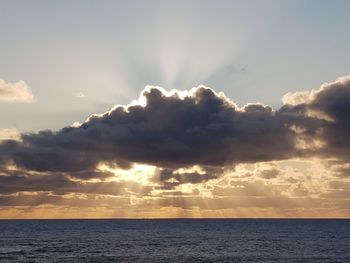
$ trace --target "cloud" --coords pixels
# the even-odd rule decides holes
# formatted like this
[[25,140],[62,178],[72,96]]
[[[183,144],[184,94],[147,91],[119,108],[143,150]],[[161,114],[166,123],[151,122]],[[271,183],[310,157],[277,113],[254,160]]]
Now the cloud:
[[271,186],[267,186],[261,181],[252,182],[238,181],[231,181],[231,186],[227,187],[215,186],[212,192],[214,196],[247,196],[264,197],[268,195],[272,195],[272,188]]
[[8,206],[15,207],[19,206],[32,207],[43,205],[50,205],[59,206],[78,207],[83,208],[89,207],[108,206],[109,209],[117,207],[122,207],[126,205],[130,204],[130,197],[125,197],[97,196],[98,195],[77,196],[67,197],[69,196],[54,195],[50,193],[37,193],[33,194],[23,193],[12,195],[0,195],[0,207],[4,207]]
[[34,101],[34,96],[31,91],[27,84],[22,80],[19,81],[15,83],[8,83],[4,81],[6,80],[0,79],[0,102],[8,102],[12,103],[17,102],[25,102],[25,103]]
[[0,141],[3,140],[19,140],[20,138],[20,132],[15,128],[2,128],[4,129],[0,129]]
[[196,184],[208,181],[214,179],[216,179],[223,174],[223,169],[219,168],[214,168],[208,167],[196,169],[191,168],[187,169],[178,169],[178,170],[166,168],[158,170],[153,176],[152,181],[160,184],[160,189],[172,189],[178,185],[190,183],[191,184]]
[[[315,126],[314,133],[315,138],[323,144],[312,153],[327,158],[337,158],[346,162],[349,162],[350,150],[350,76],[340,77],[334,82],[324,84],[317,90],[310,92],[308,96],[293,101],[292,105],[286,105],[282,107],[282,111],[289,112],[301,117],[310,116],[314,119],[323,120]],[[311,122],[305,122],[300,125],[300,129],[310,128]],[[295,96],[292,94],[288,96]]]
[[243,162],[254,162],[287,159],[297,155],[298,150],[295,145],[296,133],[292,128],[287,116],[274,111],[271,107],[260,104],[249,104],[240,108],[222,94],[202,86],[185,93],[175,92],[167,93],[159,88],[147,88],[142,93],[139,104],[134,103],[128,106],[116,106],[110,111],[100,115],[91,115],[81,126],[68,127],[56,132],[48,130],[37,133],[22,134],[21,138],[22,142],[2,143],[0,150],[7,159],[23,169],[36,171],[65,172],[77,172],[95,169],[100,162],[124,165],[128,163],[143,163],[172,169],[197,165],[218,167]]
[[[275,112],[271,107],[258,103],[248,104],[240,108],[233,102],[222,94],[203,86],[184,92],[173,91],[168,92],[156,87],[148,87],[142,92],[139,100],[126,106],[117,106],[103,114],[93,114],[84,123],[70,127],[66,127],[56,132],[48,130],[37,133],[22,134],[20,142],[3,142],[0,147],[3,157],[3,165],[10,161],[22,169],[43,172],[70,172],[74,176],[91,174],[85,177],[97,177],[96,168],[101,162],[126,167],[134,163],[143,163],[167,169],[161,171],[164,179],[166,174],[179,182],[179,176],[174,176],[171,170],[194,165],[212,167],[231,166],[240,163],[251,163],[287,159],[308,154],[322,155],[337,151],[346,153],[350,147],[346,144],[350,128],[347,117],[350,100],[347,96],[350,82],[345,77],[333,83],[324,85],[305,99],[299,99],[290,104],[286,104]],[[310,142],[316,139],[322,141],[327,145],[315,150],[309,144],[300,149],[298,142]],[[201,176],[208,179],[218,175]],[[194,176],[187,174],[188,181]],[[344,135],[343,141],[338,140]],[[262,177],[272,177],[266,174]]]
[[76,93],[75,96],[77,98],[81,98],[81,99],[86,97],[86,95],[81,91],[80,91]]
[[247,73],[247,71],[245,67],[237,67],[234,65],[230,65],[226,67],[227,72],[231,74],[240,73]]
[[29,174],[24,172],[14,171],[4,171],[0,173],[0,194],[11,194],[19,192],[50,192],[57,195],[63,195],[69,193],[97,194],[119,196],[142,195],[146,195],[150,192],[152,188],[148,186],[144,186],[136,182],[114,181],[93,182],[73,181],[66,175],[57,173],[49,174]]
[[305,91],[289,92],[282,97],[282,100],[283,104],[294,105],[299,105],[304,103],[308,103],[312,100],[314,99],[315,94],[315,90],[310,90],[312,91]]
[[267,169],[269,170],[265,170],[261,171],[260,175],[262,178],[269,179],[276,178],[280,173],[281,172],[277,169]]
[[[350,77],[344,77],[332,83],[322,85],[320,89],[301,96],[291,94],[280,109],[274,110],[269,106],[258,103],[253,103],[240,107],[223,94],[203,86],[182,92],[175,90],[168,92],[158,87],[148,87],[142,91],[139,99],[127,105],[118,105],[103,114],[93,114],[84,122],[55,131],[46,130],[35,133],[24,133],[14,136],[4,136],[0,142],[0,194],[5,203],[16,199],[19,205],[23,200],[14,194],[27,192],[50,196],[48,203],[69,202],[59,197],[67,195],[106,195],[115,196],[156,198],[155,203],[185,208],[196,206],[205,207],[201,200],[204,196],[209,197],[208,202],[218,209],[229,209],[231,201],[259,207],[267,207],[276,200],[288,200],[290,207],[299,207],[303,204],[295,204],[288,198],[318,196],[322,191],[327,194],[327,186],[312,185],[306,175],[283,169],[277,165],[277,161],[308,158],[323,158],[324,164],[330,168],[323,176],[330,176],[348,171],[350,128],[349,116],[350,110]],[[125,175],[140,164],[145,164],[136,180]],[[240,176],[236,167],[253,165],[254,169],[242,171],[252,176]],[[184,192],[187,198],[177,198],[179,203],[174,203],[162,192],[179,196]],[[228,175],[230,170],[237,173],[236,177]],[[330,189],[328,193],[340,194],[334,189]],[[197,188],[190,187],[185,192],[181,189],[190,185]],[[153,168],[146,173],[146,165]],[[3,134],[11,134],[10,129]],[[143,172],[145,180],[141,180]]]

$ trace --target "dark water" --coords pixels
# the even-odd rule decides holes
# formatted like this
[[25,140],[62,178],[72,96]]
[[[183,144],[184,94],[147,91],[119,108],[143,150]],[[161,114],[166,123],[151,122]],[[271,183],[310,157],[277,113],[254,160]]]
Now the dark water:
[[32,220],[0,221],[0,262],[350,262],[350,220],[255,220],[251,219],[241,220],[203,220],[189,220],[181,219],[179,220]]

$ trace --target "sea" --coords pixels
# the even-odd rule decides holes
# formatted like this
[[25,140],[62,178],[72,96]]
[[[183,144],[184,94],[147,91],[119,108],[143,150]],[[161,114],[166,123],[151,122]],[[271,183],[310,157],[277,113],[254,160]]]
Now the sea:
[[310,219],[196,219],[115,219],[97,220],[0,220],[0,262],[150,262],[154,263],[161,262],[284,262],[350,262],[350,220]]

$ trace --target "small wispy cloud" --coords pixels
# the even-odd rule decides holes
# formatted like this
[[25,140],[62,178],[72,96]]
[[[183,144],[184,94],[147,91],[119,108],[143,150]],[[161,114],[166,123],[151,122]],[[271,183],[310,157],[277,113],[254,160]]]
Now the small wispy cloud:
[[239,73],[243,74],[247,73],[247,69],[244,67],[238,67],[234,65],[230,65],[226,67],[227,72],[231,74],[235,74]]
[[75,96],[76,98],[80,98],[81,99],[86,97],[86,95],[81,91],[80,91],[76,93]]
[[28,85],[22,80],[19,81],[14,83],[9,83],[2,79],[0,79],[0,102],[7,102],[11,103],[20,102],[26,102],[26,103],[35,101],[34,100],[34,96]]

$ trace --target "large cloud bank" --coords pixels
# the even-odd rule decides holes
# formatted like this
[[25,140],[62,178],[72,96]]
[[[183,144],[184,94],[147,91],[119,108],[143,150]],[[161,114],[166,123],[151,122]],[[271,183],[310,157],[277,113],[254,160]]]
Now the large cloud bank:
[[[27,191],[47,191],[58,194],[63,193],[86,193],[120,195],[132,194],[139,195],[147,194],[152,190],[149,186],[104,180],[116,175],[110,171],[98,169],[102,165],[128,170],[136,163],[150,165],[157,168],[148,183],[158,182],[157,189],[169,190],[184,183],[195,184],[219,178],[225,169],[243,163],[270,162],[295,158],[314,157],[332,159],[336,164],[341,175],[346,176],[350,169],[348,165],[350,150],[350,77],[343,77],[332,83],[326,83],[318,90],[307,92],[289,93],[283,99],[284,103],[280,109],[274,110],[269,106],[256,103],[239,107],[224,95],[204,86],[198,87],[186,92],[175,91],[167,92],[157,87],[148,87],[141,94],[139,100],[126,106],[117,106],[103,114],[93,114],[85,122],[56,131],[47,130],[36,133],[21,134],[17,139],[3,139],[0,143],[0,194],[8,194]],[[267,180],[278,177],[280,172],[261,172],[261,177]],[[99,182],[89,180],[99,178]]]
[[[69,172],[75,174],[95,170],[98,164],[102,162],[126,167],[132,163],[144,163],[167,168],[177,168],[195,165],[218,167],[239,163],[278,160],[291,158],[305,154],[311,154],[344,158],[349,155],[350,115],[350,77],[343,77],[333,83],[325,84],[318,90],[310,93],[301,100],[299,95],[297,103],[284,104],[279,110],[274,111],[271,107],[260,104],[249,104],[240,108],[222,94],[202,86],[185,93],[175,91],[168,93],[157,87],[145,89],[140,96],[145,105],[134,103],[128,106],[117,106],[102,115],[92,115],[81,125],[73,127],[66,127],[57,132],[48,130],[37,133],[21,134],[21,141],[5,140],[0,145],[1,159],[0,164],[3,168],[11,163],[25,170],[52,172]],[[306,143],[302,148],[298,144],[302,140]],[[310,142],[319,140],[319,147]],[[293,94],[289,94],[289,101],[293,101]]]

